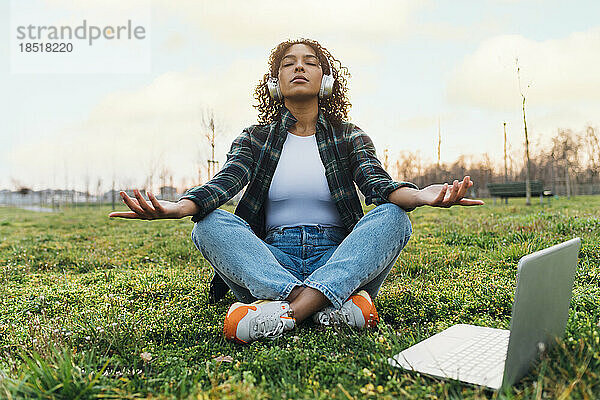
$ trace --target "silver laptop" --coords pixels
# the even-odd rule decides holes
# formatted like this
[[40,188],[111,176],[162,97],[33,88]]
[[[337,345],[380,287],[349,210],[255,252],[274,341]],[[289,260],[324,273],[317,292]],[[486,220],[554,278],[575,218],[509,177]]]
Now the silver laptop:
[[510,330],[506,330],[462,324],[453,326],[401,352],[388,360],[391,365],[437,377],[453,379],[494,389],[511,386],[526,374],[540,352],[553,344],[555,338],[564,336],[568,316],[578,255],[581,243],[579,237],[523,257],[519,262],[517,284],[513,306]]

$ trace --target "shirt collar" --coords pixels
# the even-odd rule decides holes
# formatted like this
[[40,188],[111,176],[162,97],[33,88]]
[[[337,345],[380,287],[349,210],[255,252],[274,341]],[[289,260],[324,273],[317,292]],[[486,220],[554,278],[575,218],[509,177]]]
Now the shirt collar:
[[[281,125],[280,134],[284,137],[286,137],[287,133],[292,126],[298,121],[289,110],[282,104],[280,111],[280,117]],[[323,131],[327,132],[329,125],[321,109],[319,107],[319,112],[316,127],[318,131],[320,127]]]
[[280,118],[282,130],[282,134],[286,135],[289,130],[297,121],[297,120],[289,110],[283,105],[282,104],[280,111]]

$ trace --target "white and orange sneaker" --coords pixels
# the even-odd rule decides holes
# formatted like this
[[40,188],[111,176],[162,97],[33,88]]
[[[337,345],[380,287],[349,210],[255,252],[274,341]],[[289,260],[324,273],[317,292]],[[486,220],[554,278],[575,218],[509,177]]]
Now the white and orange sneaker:
[[292,330],[296,326],[296,322],[292,315],[290,304],[286,301],[259,300],[250,304],[236,302],[230,307],[225,318],[223,331],[226,339],[234,342],[246,344],[261,338],[265,338],[274,339],[280,336],[286,331]]
[[327,326],[334,325],[347,325],[353,327],[360,328],[375,327],[379,321],[379,317],[370,296],[365,290],[362,290],[353,295],[344,303],[340,309],[336,309],[332,306],[327,307],[313,315],[313,320],[315,323]]

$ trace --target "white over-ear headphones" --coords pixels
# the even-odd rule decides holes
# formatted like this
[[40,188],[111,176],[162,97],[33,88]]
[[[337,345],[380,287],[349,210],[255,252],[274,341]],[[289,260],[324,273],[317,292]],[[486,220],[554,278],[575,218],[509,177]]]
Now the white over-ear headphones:
[[[335,80],[333,76],[332,71],[331,65],[327,57],[325,55],[325,59],[329,68],[329,74],[323,74],[320,88],[318,96],[322,99],[325,98],[330,97],[332,93]],[[283,98],[277,77],[272,77],[269,71],[268,76],[267,85],[270,96],[275,100],[278,101],[282,100]]]

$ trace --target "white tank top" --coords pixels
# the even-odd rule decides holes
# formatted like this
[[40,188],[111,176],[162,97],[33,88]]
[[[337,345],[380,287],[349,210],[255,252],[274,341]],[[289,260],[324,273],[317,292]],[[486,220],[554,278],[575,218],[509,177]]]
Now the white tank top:
[[275,227],[280,227],[304,225],[344,226],[341,220],[335,204],[332,200],[325,174],[325,170],[317,148],[316,135],[306,136],[299,136],[288,132],[269,190],[266,205],[266,231]]

